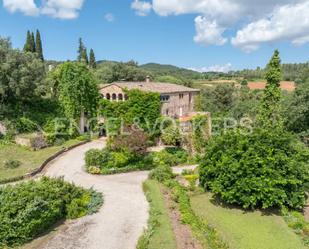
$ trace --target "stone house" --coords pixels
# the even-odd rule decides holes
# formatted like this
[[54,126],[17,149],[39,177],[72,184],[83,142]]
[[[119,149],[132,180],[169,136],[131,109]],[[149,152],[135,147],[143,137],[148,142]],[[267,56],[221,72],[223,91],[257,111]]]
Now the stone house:
[[188,115],[194,111],[194,102],[195,96],[199,94],[200,90],[187,87],[180,85],[168,83],[154,82],[150,82],[149,79],[145,82],[117,82],[110,84],[102,86],[99,91],[102,97],[103,98],[112,101],[124,101],[128,98],[124,90],[131,90],[136,89],[147,92],[155,92],[160,94],[160,98],[162,103],[161,114],[168,117],[174,118],[178,118],[183,117]]

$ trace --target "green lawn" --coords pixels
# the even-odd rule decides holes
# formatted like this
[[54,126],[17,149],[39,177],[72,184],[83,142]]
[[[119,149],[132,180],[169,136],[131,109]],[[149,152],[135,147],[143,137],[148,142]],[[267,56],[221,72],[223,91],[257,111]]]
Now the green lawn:
[[308,248],[303,245],[300,237],[297,236],[287,225],[281,216],[273,215],[265,215],[258,211],[252,212],[245,212],[242,210],[234,208],[225,208],[221,206],[213,204],[210,200],[211,194],[202,194],[191,197],[192,208],[197,215],[206,220],[209,224],[215,228],[231,249],[301,249]]
[[149,229],[144,234],[141,238],[139,242],[138,249],[176,249],[176,243],[175,238],[168,214],[168,209],[164,202],[163,196],[161,192],[161,187],[159,183],[155,181],[151,180],[147,180],[143,185],[145,193],[150,204],[150,210]]
[[[55,146],[47,148],[37,151],[33,151],[27,148],[13,144],[7,145],[0,144],[0,180],[6,179],[19,176],[24,175],[39,167],[47,158],[51,156],[65,147],[69,147],[70,146],[82,142],[78,140],[69,140],[64,144],[60,146]],[[4,167],[5,160],[11,160],[9,159],[21,161],[22,165],[15,169],[8,169]]]

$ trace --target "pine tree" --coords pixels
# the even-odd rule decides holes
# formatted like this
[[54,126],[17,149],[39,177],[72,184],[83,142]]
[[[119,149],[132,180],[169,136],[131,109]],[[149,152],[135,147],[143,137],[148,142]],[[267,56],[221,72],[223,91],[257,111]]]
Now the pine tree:
[[29,37],[31,37],[30,42],[30,52],[35,53],[36,51],[35,39],[34,34],[35,33],[31,32],[31,36]]
[[41,37],[40,32],[38,29],[36,32],[36,53],[37,53],[39,58],[43,61],[44,61],[43,51]]
[[282,123],[283,121],[281,116],[280,107],[281,94],[280,83],[282,76],[280,55],[278,50],[275,51],[266,69],[266,77],[267,83],[264,92],[259,112],[258,119],[259,125],[265,128],[278,127],[282,127]]
[[93,49],[90,50],[89,61],[89,66],[92,68],[96,68],[97,64],[96,66],[96,60],[95,55]]
[[31,34],[29,30],[27,32],[26,42],[23,49],[24,52],[31,52],[31,44],[30,46],[31,42]]

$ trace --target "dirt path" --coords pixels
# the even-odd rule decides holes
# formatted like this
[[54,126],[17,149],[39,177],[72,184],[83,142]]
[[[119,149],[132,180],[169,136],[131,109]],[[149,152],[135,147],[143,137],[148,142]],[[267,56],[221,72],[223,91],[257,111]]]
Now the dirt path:
[[103,148],[105,143],[103,140],[98,140],[76,148],[64,154],[60,157],[54,160],[42,174],[53,177],[64,176],[65,180],[87,188],[91,187],[104,194],[104,204],[101,209],[97,214],[68,222],[63,226],[52,236],[44,242],[35,247],[30,248],[51,249],[134,249],[139,238],[147,224],[148,216],[148,203],[144,195],[142,188],[142,182],[146,180],[148,172],[136,172],[125,174],[106,176],[89,175],[83,170],[84,160],[84,153],[90,149],[95,148]]

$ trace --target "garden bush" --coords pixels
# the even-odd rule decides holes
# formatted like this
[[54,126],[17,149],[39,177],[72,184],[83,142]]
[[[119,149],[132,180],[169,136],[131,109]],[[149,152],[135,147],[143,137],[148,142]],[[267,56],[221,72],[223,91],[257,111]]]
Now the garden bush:
[[181,133],[178,127],[175,127],[172,125],[163,130],[161,136],[162,141],[165,145],[174,146],[180,146],[182,142],[183,138]]
[[88,167],[93,166],[97,166],[97,167],[101,166],[104,162],[109,161],[107,160],[109,159],[105,160],[105,155],[108,153],[103,153],[107,150],[92,149],[88,151],[87,151],[85,155],[85,160],[87,168]]
[[43,232],[58,221],[65,218],[77,218],[87,214],[90,214],[98,210],[102,203],[102,196],[92,190],[86,190],[69,183],[64,182],[63,179],[58,179],[42,178],[41,180],[35,181],[31,181],[11,186],[0,188],[0,248],[11,247],[20,245],[32,239],[36,236]]
[[121,135],[114,137],[110,138],[108,142],[108,148],[113,151],[128,151],[131,153],[138,155],[145,155],[147,152],[147,147],[149,142],[149,138],[147,134],[141,130],[135,130],[131,128],[127,128],[126,132],[130,135]]
[[37,124],[28,118],[24,117],[22,117],[14,121],[15,127],[19,134],[20,133],[25,133],[37,131],[39,127]]
[[163,163],[161,163],[161,164],[152,170],[149,175],[149,179],[156,180],[162,183],[166,181],[171,180],[174,176],[173,172],[172,171],[171,167]]
[[225,134],[214,137],[209,143],[207,147],[205,156],[201,159],[200,174],[200,183],[206,190],[210,190],[227,203],[240,205],[245,208],[262,208],[281,207],[286,206],[292,208],[303,208],[306,198],[305,187],[308,182],[309,175],[308,170],[309,154],[307,149],[291,135],[281,130],[255,129],[252,134],[248,135],[241,134],[241,132],[230,131]]
[[157,152],[153,153],[154,161],[154,162],[158,164],[160,162],[161,162],[169,166],[174,166],[186,163],[188,162],[189,156],[188,152],[185,150],[177,147],[173,147],[171,148],[167,148],[159,152]]

